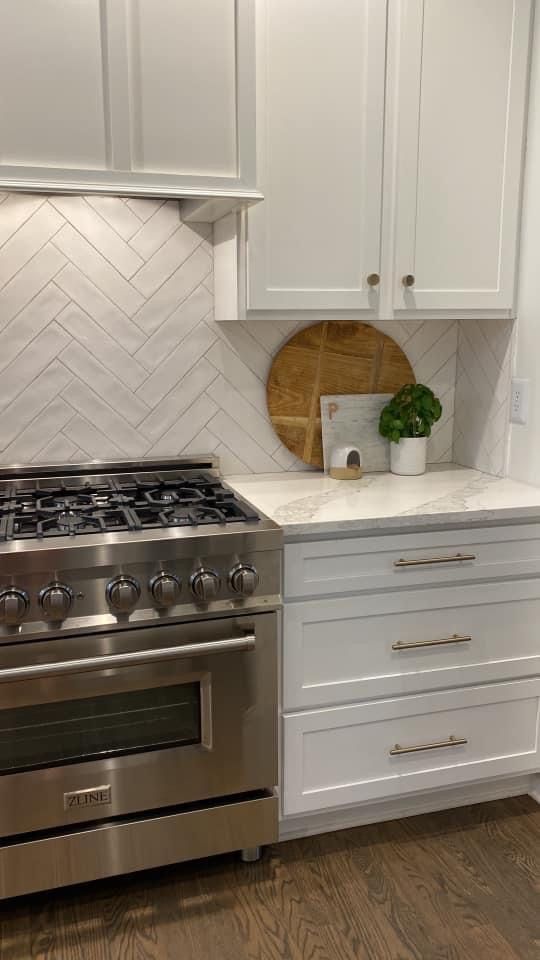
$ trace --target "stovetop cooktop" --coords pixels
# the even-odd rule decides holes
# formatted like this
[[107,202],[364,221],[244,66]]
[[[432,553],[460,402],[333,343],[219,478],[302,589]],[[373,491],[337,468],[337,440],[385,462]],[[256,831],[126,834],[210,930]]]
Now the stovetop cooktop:
[[182,471],[89,476],[84,474],[59,478],[50,477],[29,481],[0,484],[0,541],[23,540],[50,537],[69,537],[99,533],[161,529],[259,520],[259,514],[222,484],[219,478],[208,472]]

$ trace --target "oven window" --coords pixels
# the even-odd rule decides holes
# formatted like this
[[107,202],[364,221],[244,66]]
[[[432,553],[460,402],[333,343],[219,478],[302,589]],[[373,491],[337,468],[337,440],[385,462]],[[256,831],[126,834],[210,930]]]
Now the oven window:
[[17,708],[0,711],[0,775],[39,768],[86,761],[175,746],[183,746],[201,742],[201,717],[200,684],[196,682],[146,690],[100,696],[92,698]]

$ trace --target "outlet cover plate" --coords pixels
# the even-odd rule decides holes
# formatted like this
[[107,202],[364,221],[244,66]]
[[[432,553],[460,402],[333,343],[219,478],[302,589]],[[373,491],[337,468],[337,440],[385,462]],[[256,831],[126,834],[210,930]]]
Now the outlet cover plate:
[[510,419],[512,423],[523,425],[527,423],[528,417],[529,395],[529,379],[512,378],[511,389],[511,404]]

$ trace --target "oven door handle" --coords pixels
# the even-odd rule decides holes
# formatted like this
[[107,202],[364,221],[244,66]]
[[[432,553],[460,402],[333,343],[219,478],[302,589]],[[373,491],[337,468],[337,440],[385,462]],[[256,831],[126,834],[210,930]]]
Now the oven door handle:
[[233,652],[245,652],[255,650],[256,638],[254,634],[247,634],[240,637],[161,648],[85,658],[67,661],[62,661],[39,665],[31,665],[7,669],[0,669],[0,683],[27,680],[37,680],[92,671],[151,664],[169,660],[184,659]]

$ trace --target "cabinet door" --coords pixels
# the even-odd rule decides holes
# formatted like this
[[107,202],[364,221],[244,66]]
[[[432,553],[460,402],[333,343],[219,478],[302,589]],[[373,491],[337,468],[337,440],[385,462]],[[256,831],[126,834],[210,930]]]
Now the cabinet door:
[[248,222],[249,308],[254,309],[340,309],[376,308],[378,298],[376,288],[368,287],[367,275],[379,272],[386,19],[386,3],[376,0],[280,0],[259,0],[257,7],[257,97],[258,177],[265,201],[250,210]]
[[175,0],[135,0],[130,21],[129,54],[131,63],[133,163],[137,170],[181,174],[203,174],[234,178],[237,174],[236,68],[235,43],[236,22],[234,0],[199,0],[195,3]]
[[0,185],[8,188],[192,196],[231,196],[255,193],[255,43],[254,0],[79,0],[42,0],[29,17],[26,5],[17,0],[2,0],[0,7],[0,83],[9,93],[0,104]]
[[[529,0],[403,0],[393,8],[392,31],[399,32],[395,128],[397,132],[397,162],[395,182],[396,234],[394,307],[398,310],[435,310],[468,311],[513,310],[531,8]],[[415,278],[412,286],[404,286],[403,277]]]
[[100,0],[80,0],[76,3],[67,3],[63,0],[45,0],[29,5],[17,0],[2,0],[0,18],[0,165],[43,169],[45,176],[58,165],[68,168],[104,169],[108,164],[103,81],[104,70]]

